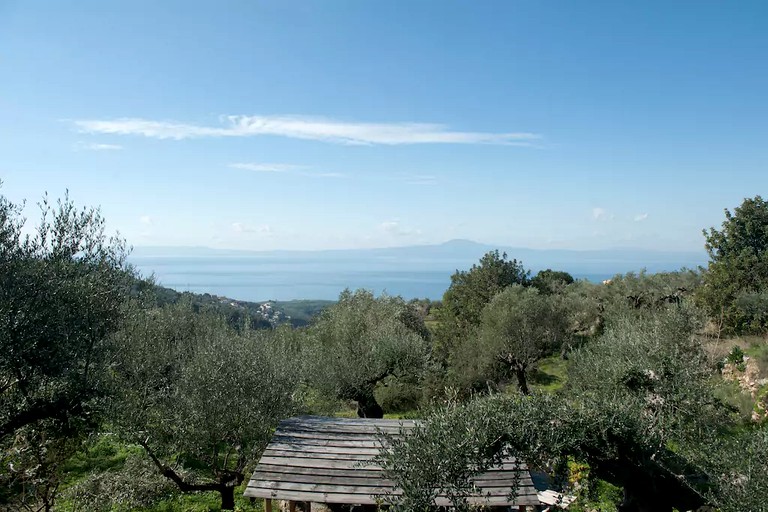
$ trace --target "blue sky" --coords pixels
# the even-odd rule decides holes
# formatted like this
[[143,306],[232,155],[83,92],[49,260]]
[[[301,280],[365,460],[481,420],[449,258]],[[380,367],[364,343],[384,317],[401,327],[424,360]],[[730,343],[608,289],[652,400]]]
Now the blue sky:
[[110,1],[0,1],[0,176],[3,195],[34,204],[45,191],[57,198],[67,189],[79,205],[100,205],[110,225],[135,245],[193,245],[261,250],[372,247],[436,243],[460,237],[499,245],[584,249],[636,247],[664,250],[698,250],[703,246],[702,228],[721,223],[724,209],[736,207],[744,197],[768,193],[768,2],[464,1],[250,1],[236,2]]

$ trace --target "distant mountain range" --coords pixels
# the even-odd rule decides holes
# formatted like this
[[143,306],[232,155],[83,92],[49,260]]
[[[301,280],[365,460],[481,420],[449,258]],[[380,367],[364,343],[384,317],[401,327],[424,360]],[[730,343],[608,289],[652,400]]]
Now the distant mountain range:
[[669,271],[706,265],[707,259],[705,252],[659,251],[621,248],[596,250],[535,249],[489,245],[466,240],[452,240],[441,244],[367,249],[300,251],[296,250],[256,251],[217,249],[202,247],[135,247],[131,256],[131,260],[140,261],[162,258],[215,260],[220,259],[232,259],[291,264],[312,263],[319,265],[339,265],[349,269],[446,270],[467,269],[489,251],[497,249],[522,262],[526,268],[534,272],[548,268],[567,271],[575,275],[610,275],[645,269],[650,272]]

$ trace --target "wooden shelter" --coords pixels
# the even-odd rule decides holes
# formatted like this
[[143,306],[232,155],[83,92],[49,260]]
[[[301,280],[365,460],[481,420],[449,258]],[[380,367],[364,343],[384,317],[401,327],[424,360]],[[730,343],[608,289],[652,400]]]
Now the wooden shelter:
[[[380,451],[378,431],[399,436],[401,428],[406,430],[416,425],[413,420],[355,419],[303,416],[282,421],[256,467],[244,495],[266,500],[265,512],[271,512],[272,500],[288,500],[292,512],[296,502],[306,502],[305,511],[310,503],[361,505],[377,505],[377,497],[399,493],[393,482],[385,478],[381,468],[370,460]],[[510,459],[500,466],[478,476],[473,480],[481,494],[470,498],[471,503],[492,507],[517,508],[524,511],[527,506],[541,505],[527,467]],[[437,499],[436,505],[450,506],[449,500],[442,496]],[[516,485],[516,496],[510,497],[511,491]]]

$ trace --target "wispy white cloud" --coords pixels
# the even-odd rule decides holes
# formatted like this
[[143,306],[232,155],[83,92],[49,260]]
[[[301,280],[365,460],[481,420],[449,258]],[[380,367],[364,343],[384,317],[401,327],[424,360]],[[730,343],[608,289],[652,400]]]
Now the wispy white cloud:
[[603,208],[599,207],[596,207],[592,209],[592,218],[595,220],[606,220],[609,218],[609,214],[607,210]]
[[455,131],[444,125],[429,123],[370,123],[348,122],[325,118],[287,115],[265,116],[230,115],[222,117],[219,125],[212,126],[137,118],[122,118],[107,120],[86,119],[74,121],[76,128],[83,133],[126,135],[136,135],[159,139],[184,139],[210,137],[241,137],[270,135],[309,140],[317,140],[332,143],[360,145],[441,144],[488,144],[530,146],[541,137],[537,134],[525,132],[485,132]]
[[116,144],[96,143],[90,143],[78,142],[75,146],[75,150],[98,151],[111,151],[122,150],[124,146]]
[[142,215],[139,220],[141,224],[146,225],[148,225],[147,226],[152,224],[152,220],[151,216],[147,215]]
[[340,178],[346,175],[336,172],[318,172],[304,171],[311,168],[307,166],[289,164],[269,163],[233,163],[228,165],[230,168],[269,173],[287,173],[302,176],[320,178]]
[[237,233],[243,234],[250,233],[258,234],[264,236],[271,236],[273,232],[272,228],[268,225],[265,224],[263,225],[254,226],[239,222],[235,222],[231,224],[232,230]]
[[258,172],[283,172],[307,168],[306,167],[297,165],[272,163],[233,163],[228,165],[230,168],[246,170]]
[[[268,173],[280,173],[306,177],[319,178],[346,178],[350,176],[340,172],[314,171],[311,166],[277,163],[249,163],[241,162],[239,163],[231,163],[226,166],[230,168]],[[400,182],[410,185],[432,185],[437,184],[437,177],[432,175],[405,173],[382,175],[374,178],[390,181],[394,180]]]
[[634,216],[634,221],[636,222],[640,222],[646,220],[648,217],[648,213],[641,213],[643,214],[638,214]]
[[438,183],[436,176],[432,175],[408,175],[404,177],[404,182],[409,185],[434,185]]
[[409,227],[403,226],[397,219],[392,221],[388,221],[382,222],[379,226],[380,229],[387,233],[391,235],[400,237],[413,236],[417,236],[422,234],[421,230]]

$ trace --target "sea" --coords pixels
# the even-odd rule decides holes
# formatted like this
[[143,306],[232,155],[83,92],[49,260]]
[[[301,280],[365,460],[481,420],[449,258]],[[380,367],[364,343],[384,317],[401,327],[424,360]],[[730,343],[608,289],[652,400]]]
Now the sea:
[[[291,259],[224,256],[202,257],[134,256],[129,260],[144,277],[154,276],[156,283],[176,290],[211,294],[239,300],[258,302],[306,299],[323,300],[336,300],[344,289],[366,289],[378,294],[398,295],[407,300],[417,298],[440,299],[450,284],[452,274],[458,269],[467,270],[471,265],[464,261],[455,261],[453,265],[442,260],[437,266],[428,262],[366,261],[330,261],[326,259]],[[612,274],[585,274],[573,273],[574,277],[597,282],[610,278]]]

